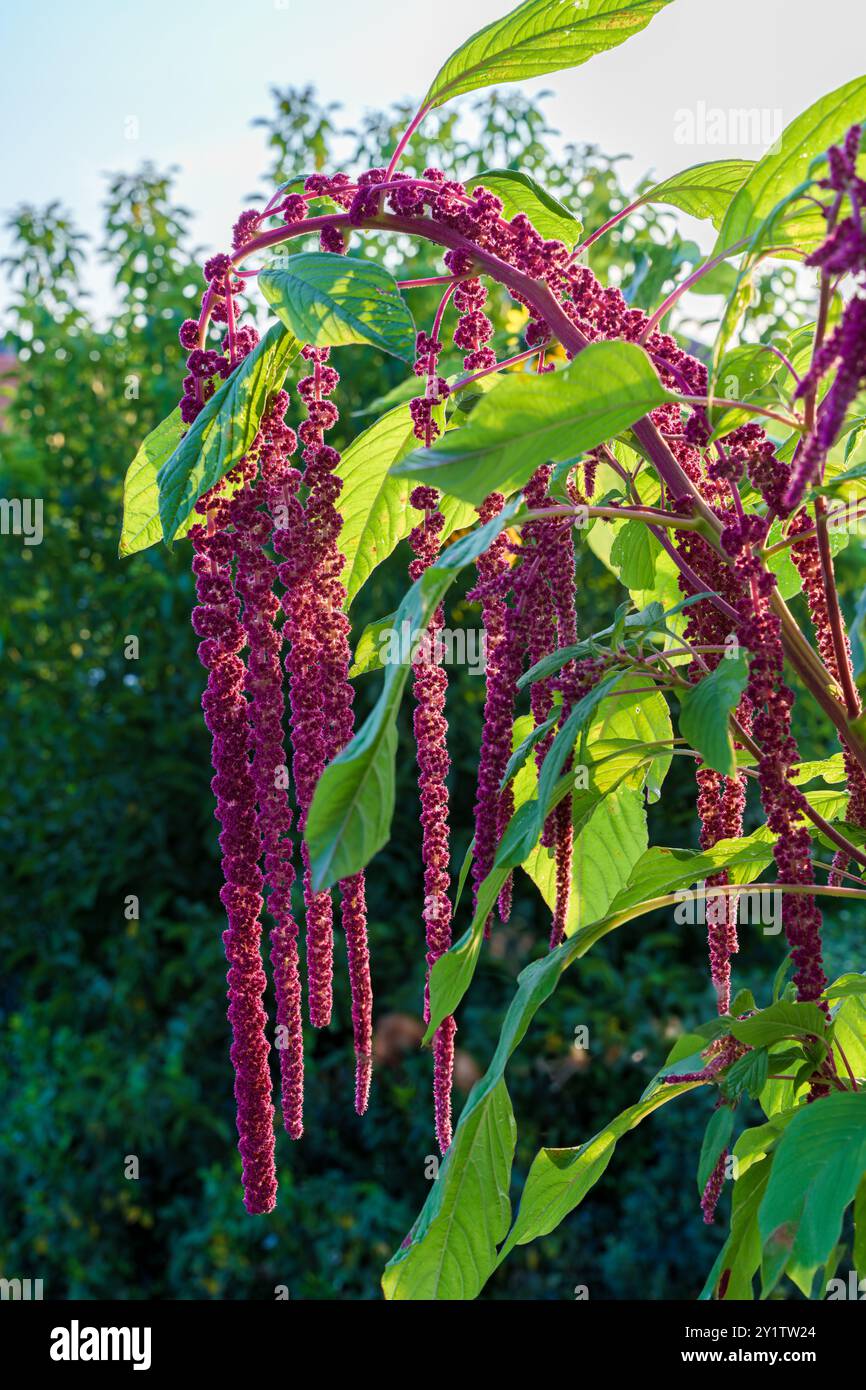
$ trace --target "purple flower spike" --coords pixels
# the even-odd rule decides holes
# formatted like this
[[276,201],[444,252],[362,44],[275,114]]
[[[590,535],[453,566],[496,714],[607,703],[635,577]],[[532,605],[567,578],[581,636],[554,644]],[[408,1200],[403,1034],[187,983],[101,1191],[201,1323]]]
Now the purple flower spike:
[[261,423],[258,446],[261,481],[240,491],[229,504],[237,559],[235,590],[244,601],[243,623],[249,649],[246,687],[249,698],[249,718],[253,736],[253,769],[268,896],[267,907],[275,925],[270,932],[271,958],[276,999],[277,1042],[281,1077],[281,1100],[284,1128],[295,1139],[303,1132],[303,1046],[297,940],[298,930],[291,907],[291,889],[294,878],[291,837],[292,816],[284,773],[286,758],[283,730],[284,703],[280,654],[282,635],[275,623],[281,605],[273,592],[277,569],[263,548],[272,538],[273,524],[270,515],[259,507],[280,498],[296,477],[288,458],[296,447],[296,436],[283,422],[288,396],[279,392]]
[[229,920],[223,939],[228,965],[228,1017],[232,1031],[231,1059],[235,1072],[235,1091],[244,1201],[249,1213],[268,1213],[275,1205],[277,1186],[274,1158],[273,1112],[263,996],[266,982],[260,951],[261,873],[257,864],[262,850],[255,815],[255,789],[248,754],[250,740],[244,687],[245,665],[238,654],[244,645],[244,632],[238,620],[239,603],[231,587],[232,537],[224,530],[228,517],[226,504],[208,496],[198,503],[199,514],[207,516],[207,526],[198,524],[191,529],[197,590],[201,603],[193,612],[193,627],[202,639],[198,654],[209,675],[202,700],[205,722],[212,735],[213,789],[217,799],[215,815],[221,824],[220,842],[225,883],[220,895]]
[[[450,763],[447,746],[447,722],[445,711],[448,681],[442,665],[442,645],[439,636],[445,620],[441,606],[432,617],[424,642],[413,661],[415,701],[414,730],[417,747],[418,781],[421,812],[425,902],[424,911],[427,971],[424,1012],[425,1021],[429,1021],[429,972],[435,962],[451,945],[450,862],[449,809],[447,779]],[[436,488],[416,487],[409,498],[413,507],[424,513],[422,522],[411,531],[410,543],[415,555],[410,567],[410,577],[416,581],[435,560],[440,548],[440,534],[444,524]],[[436,1131],[441,1150],[444,1154],[451,1140],[450,1104],[455,1026],[450,1018],[441,1024],[434,1037],[434,1099]]]

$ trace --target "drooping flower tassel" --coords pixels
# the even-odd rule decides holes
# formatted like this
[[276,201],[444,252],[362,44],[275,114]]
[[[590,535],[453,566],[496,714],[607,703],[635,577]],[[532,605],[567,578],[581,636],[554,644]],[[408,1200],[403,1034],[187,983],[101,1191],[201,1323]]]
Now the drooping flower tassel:
[[[477,592],[481,599],[485,660],[485,700],[483,726],[486,730],[496,704],[496,690],[491,695],[491,688],[499,678],[499,668],[504,657],[503,646],[506,636],[507,604],[497,588],[507,576],[510,568],[510,549],[507,535],[501,532],[476,562]],[[507,802],[498,783],[482,786],[480,774],[475,810],[476,835],[479,819],[485,827],[492,824],[494,836],[499,836],[503,816],[506,825],[513,809],[510,784],[506,790]],[[478,508],[479,523],[486,524],[501,512],[505,502],[503,494],[491,493]],[[506,923],[510,917],[512,880],[510,875],[499,895],[498,908],[501,922]]]
[[244,604],[243,623],[249,649],[246,685],[253,742],[253,771],[258,807],[258,822],[264,855],[264,881],[268,892],[267,907],[274,924],[270,932],[271,958],[276,1004],[276,1031],[281,1080],[281,1104],[284,1127],[294,1140],[303,1133],[303,1043],[297,925],[292,911],[291,890],[294,879],[291,836],[292,816],[285,773],[286,757],[283,727],[284,706],[281,659],[282,634],[275,622],[281,606],[273,591],[277,568],[264,549],[272,537],[273,523],[268,511],[259,506],[272,500],[279,505],[283,489],[299,476],[288,461],[298,444],[294,432],[283,423],[289,397],[280,391],[262,420],[258,438],[260,481],[241,490],[231,502],[230,511],[235,530],[237,561],[235,589]]
[[[836,376],[817,411],[814,425],[795,455],[783,501],[786,512],[798,508],[809,486],[822,472],[828,454],[843,425],[847,411],[866,381],[866,297],[862,293],[866,279],[866,209],[863,198],[864,184],[857,171],[862,134],[859,123],[851,128],[843,144],[828,150],[829,174],[820,184],[835,195],[827,209],[827,237],[806,260],[806,265],[820,269],[825,276],[842,277],[849,274],[856,277],[856,291],[845,306],[840,322],[818,350],[807,373],[797,386],[796,397],[814,396],[821,381],[835,364]],[[846,196],[850,201],[854,214],[837,221]]]
[[[343,485],[338,470],[341,456],[334,449],[322,444],[319,448],[315,469],[307,468],[307,478],[310,488],[306,509],[308,523],[321,538],[321,557],[316,581],[322,605],[320,676],[324,702],[326,757],[329,762],[350,742],[354,731],[354,690],[348,675],[351,666],[350,621],[345,612],[346,591],[341,578],[346,559],[337,546],[343,520],[336,508]],[[362,1116],[368,1107],[372,1075],[373,998],[367,928],[365,877],[363,871],[339,882],[342,927],[345,936],[351,1000],[355,1065],[355,1111]],[[320,399],[333,392],[340,378],[332,367],[323,372],[324,361],[320,365],[318,390]]]
[[[304,445],[304,482],[309,490],[306,509],[298,501],[286,517],[287,525],[275,536],[275,549],[286,558],[279,568],[279,576],[286,590],[282,600],[289,645],[285,668],[289,677],[294,783],[299,815],[299,829],[303,831],[315,788],[328,760],[328,749],[323,685],[320,674],[321,635],[327,616],[317,579],[323,553],[333,539],[326,527],[310,514],[310,497],[321,473],[328,471],[329,453],[339,457],[323,443],[323,429],[333,424],[337,417],[336,407],[322,397],[336,385],[337,373],[327,366],[328,349],[303,348],[302,356],[313,365],[313,374],[298,382],[298,391],[308,410],[298,432]],[[329,1025],[332,1009],[333,943],[333,911],[330,891],[314,891],[306,842],[302,846],[304,902],[305,906],[309,1017],[315,1028]]]
[[[842,677],[834,639],[818,541],[813,532],[791,546],[791,557],[800,575],[819,652],[828,671],[840,682]],[[866,774],[845,743],[842,749],[849,799],[845,819],[856,825],[866,828]],[[853,694],[856,711],[860,712],[861,702],[853,678],[850,643],[847,633],[843,632],[842,657],[846,667],[845,673],[847,687]],[[849,857],[843,850],[835,854],[828,884],[839,886],[848,867]],[[790,529],[793,534],[808,530],[811,522],[804,509],[794,519]]]
[[[512,785],[502,786],[511,754],[517,683],[523,668],[527,636],[526,606],[515,600],[511,606],[505,602],[509,590],[518,583],[522,567],[522,561],[513,574],[506,568],[493,568],[483,575],[479,568],[479,581],[467,597],[471,600],[480,600],[488,612],[500,612],[492,606],[502,603],[502,634],[492,654],[488,647],[486,696],[475,801],[475,845],[472,863],[473,905],[477,909],[480,888],[493,867],[497,846],[513,810]],[[510,890],[500,893],[500,909],[503,919],[507,921],[510,905]],[[490,934],[492,914],[485,923],[485,936]]]
[[704,1224],[709,1225],[714,1224],[716,1209],[721,1196],[726,1175],[729,1152],[727,1147],[721,1154],[708,1179],[701,1198],[701,1205]]
[[[562,649],[575,645],[578,637],[575,589],[575,555],[573,529],[570,524],[547,523],[550,530],[549,556],[547,567],[556,627],[556,648]],[[550,941],[551,949],[555,949],[566,936],[572,891],[574,840],[573,813],[573,794],[570,790],[554,810],[551,840],[555,857],[556,877],[556,895]],[[574,704],[575,661],[571,659],[555,677],[555,686],[561,693],[561,720],[566,719]],[[573,759],[569,757],[563,772],[571,771]]]
[[200,605],[192,611],[193,628],[202,639],[198,654],[209,675],[202,700],[205,722],[212,735],[213,787],[217,802],[215,814],[221,825],[220,842],[225,883],[220,894],[229,922],[223,938],[228,964],[228,1016],[232,1030],[231,1060],[235,1071],[235,1091],[245,1207],[256,1215],[273,1210],[277,1188],[274,1154],[275,1147],[265,1010],[262,1001],[266,980],[260,952],[261,873],[258,864],[262,846],[256,822],[255,789],[248,754],[250,736],[244,687],[245,667],[240,655],[245,639],[231,577],[233,541],[226,529],[228,504],[205,495],[196,506],[200,515],[207,516],[207,525],[197,524],[189,531],[194,551],[193,566]]
[[[433,616],[413,662],[415,709],[413,723],[417,748],[418,777],[422,830],[422,858],[424,866],[424,912],[427,972],[424,1007],[425,1023],[430,1018],[429,971],[451,944],[450,841],[447,778],[450,762],[447,746],[447,720],[445,715],[447,676],[442,665],[441,630],[445,622],[441,605]],[[433,1039],[435,1128],[441,1152],[446,1153],[451,1141],[451,1101],[455,1024],[452,1016],[442,1021]],[[425,515],[409,536],[415,558],[410,563],[410,576],[415,582],[434,561],[440,547],[440,534],[445,521],[439,507],[439,495],[435,488],[417,487],[410,496],[411,504]]]
[[[737,567],[751,579],[751,602],[744,613],[739,635],[750,654],[748,683],[745,692],[754,710],[753,731],[761,752],[757,769],[761,798],[769,828],[777,837],[773,851],[781,883],[807,887],[814,883],[811,855],[811,838],[801,819],[802,794],[790,782],[791,771],[800,757],[790,730],[793,695],[782,679],[784,664],[780,622],[769,606],[768,599],[776,580],[742,550],[743,536],[733,536],[729,527],[723,535],[723,544],[737,555]],[[799,1001],[817,1002],[827,983],[822,961],[821,914],[812,895],[785,893],[781,914],[795,967],[794,980]]]

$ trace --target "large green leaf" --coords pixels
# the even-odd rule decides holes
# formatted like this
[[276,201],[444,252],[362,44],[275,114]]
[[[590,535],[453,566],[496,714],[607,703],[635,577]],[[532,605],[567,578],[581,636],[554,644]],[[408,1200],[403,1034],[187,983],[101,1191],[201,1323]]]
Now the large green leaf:
[[388,1264],[381,1282],[386,1298],[393,1301],[470,1300],[476,1297],[495,1266],[497,1245],[506,1234],[510,1218],[509,1184],[516,1139],[513,1111],[504,1081],[500,1081],[462,1120],[409,1242]]
[[162,527],[159,515],[159,492],[157,478],[159,470],[177,447],[185,427],[181,418],[180,410],[177,406],[174,411],[144,439],[128,468],[124,479],[122,532],[119,544],[119,556],[123,557],[145,549],[162,539]]
[[[411,482],[390,475],[389,468],[409,452],[416,442],[408,405],[400,405],[390,411],[359,435],[345,451],[338,470],[344,486],[338,504],[343,520],[339,545],[346,562],[342,574],[349,607],[368,578],[418,523],[420,514],[410,503]],[[478,518],[471,505],[444,497],[441,508],[446,521],[442,538],[473,523]]]
[[[782,370],[782,364],[764,343],[749,343],[736,346],[725,354],[718,367],[714,394],[735,400],[761,403],[771,382]],[[709,414],[715,436],[721,437],[751,420],[751,412],[740,408],[713,407]]]
[[826,1018],[819,1006],[813,1003],[781,1000],[748,1018],[734,1020],[729,1024],[730,1031],[734,1037],[752,1047],[763,1047],[797,1036],[810,1036],[823,1037],[826,1030]]
[[727,870],[732,882],[744,884],[754,880],[773,861],[772,840],[761,829],[750,836],[720,841],[709,850],[699,851],[653,846],[634,865],[628,884],[612,903],[611,911],[624,911],[661,895],[681,890],[723,869]]
[[640,203],[658,203],[674,206],[694,217],[711,220],[716,229],[720,227],[732,199],[754,167],[754,160],[726,159],[695,165],[655,185],[640,197]]
[[[401,662],[386,665],[382,691],[372,712],[351,741],[327,767],[317,785],[309,812],[305,832],[314,886],[317,891],[361,870],[389,838],[395,795],[396,718],[411,665]],[[510,521],[520,504],[517,498],[494,519],[454,543],[409,589],[395,615],[394,624],[397,633],[407,630],[409,652],[459,572],[479,556]]]
[[415,353],[415,328],[410,310],[391,274],[375,261],[320,252],[288,256],[285,265],[273,264],[259,274],[258,284],[265,298],[282,321],[300,341],[319,347],[358,344],[373,346],[411,363]]
[[863,976],[846,974],[836,981],[834,987],[836,991],[846,991],[841,996],[841,1002],[833,1008],[833,1038],[837,1069],[840,1075],[848,1075],[848,1065],[858,1078],[866,1077],[866,997],[861,991]]
[[500,1252],[497,1263],[501,1263],[515,1246],[522,1245],[551,1232],[577,1206],[603,1174],[611,1159],[618,1140],[664,1104],[695,1088],[702,1083],[662,1084],[649,1096],[620,1114],[597,1134],[580,1146],[569,1148],[542,1148],[535,1157],[529,1171],[514,1224]]
[[[553,993],[563,972],[603,937],[659,903],[640,904],[622,912],[613,912],[584,928],[553,951],[523,970],[518,978],[517,989],[505,1017],[494,1056],[485,1075],[473,1089],[456,1129],[451,1150],[458,1156],[472,1143],[476,1113],[490,1105],[490,1095],[502,1080],[509,1059],[521,1041],[536,1013]],[[594,1141],[584,1148],[584,1163],[577,1162],[573,1170],[543,1162],[544,1185],[539,1187],[543,1197],[549,1182],[553,1185],[553,1201],[541,1204],[540,1228],[525,1238],[551,1229],[580,1199],[586,1173],[593,1182],[604,1169],[609,1138],[603,1133],[596,1137],[598,1148],[593,1152]],[[435,1265],[442,1263],[442,1242],[428,1239],[437,1200],[434,1192],[411,1235],[408,1250],[414,1252],[418,1280]],[[386,1292],[394,1272],[407,1258],[407,1250],[401,1250],[389,1264],[385,1277]],[[501,1214],[501,1191],[497,1186],[487,1193],[491,1211]],[[484,1276],[484,1267],[473,1266],[470,1286],[476,1293],[479,1273]],[[573,1187],[560,1180],[562,1171],[576,1179]],[[532,815],[532,803],[525,803],[518,814]],[[517,1242],[509,1237],[502,1256]],[[592,1170],[595,1159],[600,1163],[599,1172]],[[477,1212],[477,1203],[473,1198],[472,1209]],[[654,1093],[650,1092],[643,1100],[650,1100]],[[489,904],[496,900],[494,891]]]
[[656,561],[662,547],[647,525],[639,521],[628,521],[617,530],[610,551],[610,563],[618,571],[621,582],[628,590],[641,591],[650,590],[654,587]]
[[723,658],[713,672],[679,695],[681,709],[679,723],[682,734],[700,754],[705,765],[729,777],[736,774],[736,756],[729,728],[729,717],[735,711],[748,679],[748,665],[743,654],[732,658]]
[[828,1259],[840,1236],[844,1211],[855,1195],[866,1166],[866,1092],[835,1093],[810,1105],[804,1105],[793,1117],[778,1145],[767,1189],[759,1211],[759,1227],[764,1248],[764,1294],[769,1293],[790,1260],[805,1270],[813,1270]]
[[[722,250],[755,233],[774,208],[808,178],[812,161],[825,152],[830,145],[841,141],[850,127],[866,118],[866,77],[858,77],[821,98],[786,127],[780,138],[758,162],[733,199],[725,217],[718,240],[718,249]],[[785,219],[785,242],[808,250],[824,238],[827,223],[813,206],[809,211]]]
[[618,45],[643,28],[670,0],[578,0],[564,5],[561,0],[526,0],[508,14],[474,34],[451,56],[437,74],[425,98],[424,108],[433,108],[458,95],[496,83],[519,81],[584,63],[593,56]]
[[280,388],[289,365],[299,351],[300,343],[280,324],[274,324],[255,347],[210,399],[158,473],[159,514],[164,540],[170,545],[192,513],[196,502],[242,459],[251,446],[270,395]]
[[593,762],[593,777],[596,784],[604,790],[629,771],[629,767],[639,763],[634,779],[629,779],[628,785],[645,786],[649,803],[657,801],[672,761],[672,753],[665,749],[660,750],[647,765],[644,761],[651,749],[641,750],[640,745],[673,744],[673,732],[669,708],[665,698],[660,692],[632,691],[624,684],[617,693],[602,702],[589,728],[587,743]]
[[[603,916],[627,881],[634,864],[647,847],[647,827],[642,792],[624,785],[616,788],[583,811],[580,798],[576,798],[574,808],[575,836],[572,856],[571,893],[565,934],[571,935],[582,926]],[[547,905],[553,910],[556,899],[556,861],[554,851],[537,846],[523,864],[524,870],[534,881]]]
[[[521,1041],[536,1011],[552,993],[562,971],[579,952],[575,939],[524,970],[518,978],[518,988],[505,1017],[495,1054],[485,1075],[474,1086],[456,1127],[445,1165],[460,1173],[470,1168],[479,1129],[489,1148],[493,1131],[502,1129],[489,1114],[497,1104],[496,1099],[509,1057]],[[408,1246],[401,1248],[388,1264],[382,1282],[387,1297],[399,1297],[400,1268],[410,1264],[411,1286],[440,1288],[440,1271],[445,1262],[444,1233],[446,1246],[451,1231],[457,1230],[459,1261],[465,1220],[458,1223],[453,1217],[445,1233],[436,1220],[443,1198],[434,1187],[410,1236]],[[467,1197],[463,1199],[477,1225],[484,1223],[483,1244],[484,1258],[479,1260],[474,1251],[467,1282],[461,1285],[471,1292],[440,1294],[445,1297],[474,1297],[495,1267],[495,1247],[506,1234],[510,1210],[503,1199],[503,1189],[498,1180],[485,1191],[477,1194],[470,1188]],[[490,1241],[485,1234],[488,1225],[494,1234]],[[458,1189],[455,1201],[460,1202],[461,1194]]]
[[467,192],[481,185],[497,196],[503,203],[503,216],[509,220],[519,213],[525,214],[542,237],[561,241],[571,248],[581,235],[581,223],[573,213],[529,175],[517,170],[497,170],[485,170],[466,182]]
[[393,470],[397,474],[435,485],[444,492],[478,505],[492,490],[508,491],[524,485],[538,466],[548,461],[561,461],[589,450],[625,429],[650,410],[670,399],[644,350],[627,342],[599,342],[585,347],[567,368],[550,374],[509,373],[479,402],[465,427],[447,432],[431,449],[418,448]]

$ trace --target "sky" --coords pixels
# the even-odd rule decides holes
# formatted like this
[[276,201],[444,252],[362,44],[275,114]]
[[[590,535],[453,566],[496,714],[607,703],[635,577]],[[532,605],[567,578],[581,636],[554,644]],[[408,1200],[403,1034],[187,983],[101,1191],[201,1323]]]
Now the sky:
[[[61,201],[86,231],[97,233],[106,170],[131,170],[144,160],[179,166],[179,200],[195,211],[195,238],[212,249],[224,246],[232,223],[267,163],[263,133],[250,125],[253,117],[270,111],[269,87],[314,84],[323,98],[342,101],[347,119],[398,99],[420,99],[441,63],[472,32],[508,11],[508,0],[180,0],[41,0],[37,3],[0,4],[0,132],[0,218],[19,202]],[[553,88],[547,114],[569,140],[598,143],[606,152],[631,154],[627,184],[651,171],[661,178],[702,160],[733,156],[756,158],[799,111],[866,68],[866,7],[858,0],[723,0],[673,0],[641,34],[587,64],[523,86],[527,93]],[[106,293],[95,264],[89,271],[98,296]]]

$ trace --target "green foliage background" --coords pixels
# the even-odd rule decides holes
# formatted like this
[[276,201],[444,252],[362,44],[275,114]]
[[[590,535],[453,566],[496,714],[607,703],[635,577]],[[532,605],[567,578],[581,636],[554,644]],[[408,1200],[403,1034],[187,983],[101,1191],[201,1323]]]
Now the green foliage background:
[[[103,245],[91,247],[56,204],[12,213],[13,250],[4,267],[14,294],[5,345],[19,356],[0,442],[2,496],[43,498],[46,534],[38,547],[2,538],[2,875],[0,1275],[43,1278],[46,1297],[271,1299],[280,1284],[295,1298],[376,1298],[382,1265],[399,1243],[427,1193],[426,1160],[433,1152],[429,1056],[417,1049],[424,960],[411,724],[404,709],[395,838],[368,875],[380,1059],[368,1118],[353,1116],[350,1014],[344,972],[338,973],[335,1021],[325,1035],[308,1034],[307,1134],[297,1146],[279,1132],[280,1205],[270,1218],[248,1218],[241,1203],[225,1013],[218,860],[207,742],[198,706],[203,678],[188,617],[193,598],[187,545],[117,560],[122,475],[141,438],[174,407],[183,367],[176,329],[202,284],[187,211],[175,206],[171,175],[147,167],[108,179]],[[516,1169],[523,1174],[539,1144],[577,1144],[640,1094],[676,1034],[713,1011],[701,928],[680,929],[668,918],[648,919],[599,946],[561,985],[508,1071],[520,1136]],[[692,1174],[710,1101],[699,1095],[655,1118],[626,1140],[589,1201],[550,1237],[514,1254],[483,1297],[569,1300],[585,1284],[592,1298],[694,1297],[722,1237],[702,1227]],[[533,174],[593,228],[625,202],[618,159],[556,141],[539,106],[496,93],[460,114],[435,112],[409,151],[418,168],[433,162],[466,177],[486,167],[520,167]],[[312,91],[274,91],[274,112],[263,123],[272,160],[264,187],[311,168],[380,164],[410,112],[371,113],[350,133]],[[487,1063],[517,971],[546,948],[546,912],[524,879],[510,927],[497,931],[459,1020],[461,1094]],[[642,307],[653,303],[698,257],[667,215],[646,208],[595,246],[592,265]],[[455,668],[451,688],[455,864],[469,843],[483,681]],[[362,410],[402,378],[398,362],[351,348],[339,354],[342,444],[368,422]],[[695,844],[692,774],[676,759],[663,806],[650,814],[654,842]],[[585,550],[578,571],[583,632],[605,625],[617,600],[614,581]],[[393,609],[406,584],[403,547],[373,577],[355,606],[356,628]],[[752,321],[764,328],[795,322],[799,306],[793,272],[782,269],[762,278]],[[107,324],[94,317],[82,284],[82,266],[96,255],[110,266],[117,304]],[[760,986],[779,964],[779,942],[755,935],[744,942],[737,982]],[[829,932],[831,976],[854,967],[852,914],[839,911]],[[390,246],[389,268],[416,277],[438,270],[429,250]],[[842,561],[842,598],[851,610],[864,580],[859,546]],[[494,295],[498,327],[518,348],[519,321]],[[452,602],[449,623],[476,622],[463,587]],[[435,289],[412,299],[419,324],[433,317]],[[571,1047],[576,1025],[589,1027],[589,1054]],[[359,709],[372,699],[378,676],[360,680]],[[140,898],[140,921],[125,920],[126,895]],[[124,639],[137,635],[140,659],[125,659]],[[139,1180],[124,1177],[127,1155],[139,1157]],[[824,732],[805,727],[817,757]]]

